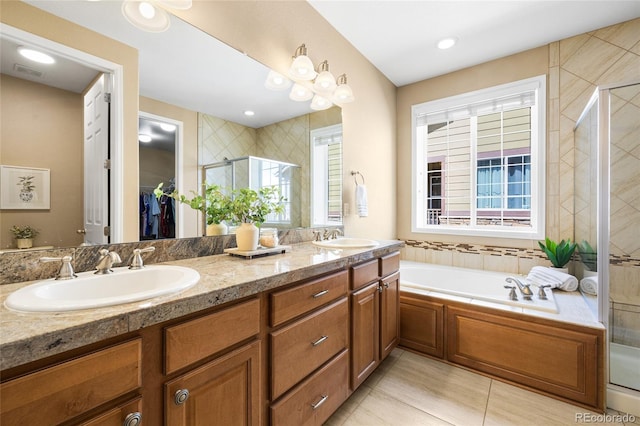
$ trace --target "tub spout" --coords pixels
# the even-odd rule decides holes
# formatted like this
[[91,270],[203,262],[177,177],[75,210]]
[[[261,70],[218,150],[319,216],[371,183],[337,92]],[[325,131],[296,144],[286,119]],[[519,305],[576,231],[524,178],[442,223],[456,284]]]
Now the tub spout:
[[522,294],[523,298],[526,300],[531,300],[533,295],[533,293],[531,289],[529,284],[524,284],[519,280],[513,277],[508,277],[504,280],[508,283],[516,284]]

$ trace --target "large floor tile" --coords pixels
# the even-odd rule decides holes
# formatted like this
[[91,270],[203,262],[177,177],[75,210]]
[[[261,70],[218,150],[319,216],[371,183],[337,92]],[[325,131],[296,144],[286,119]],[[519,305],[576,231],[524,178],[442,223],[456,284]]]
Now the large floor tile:
[[394,426],[398,425],[407,426],[442,426],[451,424],[400,401],[383,392],[372,390],[365,398],[358,407],[356,411],[349,416],[343,424],[345,426]]
[[490,379],[447,364],[417,355],[410,352],[405,352],[375,386],[375,390],[422,411],[452,424],[469,426],[482,424],[491,381]]
[[[489,396],[484,425],[489,426],[526,426],[530,425],[561,426],[584,423],[592,423],[596,422],[598,414],[583,408],[569,404],[501,382],[493,380]],[[622,423],[613,423],[597,422],[598,425],[622,425]]]

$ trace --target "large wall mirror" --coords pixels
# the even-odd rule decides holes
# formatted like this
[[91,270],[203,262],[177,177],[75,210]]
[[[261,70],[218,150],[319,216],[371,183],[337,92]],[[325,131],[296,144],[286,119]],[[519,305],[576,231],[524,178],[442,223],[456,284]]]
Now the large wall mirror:
[[[204,179],[225,186],[230,183],[223,179],[227,164],[239,165],[243,158],[262,158],[295,166],[279,173],[288,177],[293,188],[288,194],[290,218],[276,225],[280,228],[322,226],[341,223],[341,155],[341,111],[337,106],[323,111],[311,111],[308,103],[289,100],[288,91],[270,91],[263,86],[270,69],[174,16],[168,30],[162,33],[149,33],[134,27],[122,15],[120,2],[50,1],[25,1],[31,5],[137,49],[139,53],[139,90],[141,128],[150,129],[164,121],[179,125],[181,138],[175,138],[174,169],[158,174],[140,172],[138,182],[122,182],[125,188],[136,187],[135,193],[140,195],[154,185],[152,176],[163,176],[172,181],[181,192],[199,191]],[[51,197],[68,197],[64,210],[52,208],[48,211],[0,211],[0,249],[10,247],[13,242],[8,230],[14,224],[28,224],[40,230],[38,246],[74,246],[84,243],[86,237],[76,231],[83,228],[85,218],[83,207],[87,197],[81,189],[93,171],[84,167],[82,96],[102,70],[84,66],[62,71],[76,85],[74,89],[57,82],[51,88],[46,78],[39,77],[37,67],[2,56],[2,97],[8,84],[38,93],[50,93],[37,103],[23,103],[12,116],[21,115],[23,126],[44,126],[47,120],[53,122],[39,143],[59,146],[60,158],[51,158],[52,181],[64,181],[64,189],[52,192]],[[184,206],[176,219],[175,237],[201,236],[204,226],[194,226],[194,213]],[[167,155],[155,152],[152,144],[139,149],[140,161],[157,165],[166,162]],[[19,106],[3,100],[3,122],[6,109]],[[3,40],[2,52],[16,50],[17,45],[5,45]],[[118,197],[118,188],[109,187],[111,199]],[[75,59],[66,54],[64,59],[72,66]],[[16,127],[11,137],[18,139],[21,131]],[[333,170],[320,172],[319,168],[330,164]],[[62,173],[64,168],[76,170],[70,176]],[[64,121],[54,114],[65,113]],[[14,96],[25,99],[19,91]],[[127,216],[124,220],[137,220]]]

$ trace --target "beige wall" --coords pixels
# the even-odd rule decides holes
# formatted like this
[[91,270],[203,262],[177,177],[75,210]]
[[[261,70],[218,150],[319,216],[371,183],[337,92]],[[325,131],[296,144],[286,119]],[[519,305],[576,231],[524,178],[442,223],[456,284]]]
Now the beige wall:
[[40,232],[33,244],[37,246],[69,246],[81,244],[83,237],[75,232],[83,227],[83,120],[82,95],[1,74],[0,79],[0,164],[7,165],[50,169],[50,210],[3,210],[0,214],[0,249],[15,247],[13,236],[8,230],[14,225],[30,225]]
[[0,1],[0,21],[5,24],[107,60],[123,66],[124,112],[123,130],[124,138],[123,158],[124,178],[125,185],[123,194],[124,202],[124,241],[138,241],[138,203],[137,199],[138,189],[138,147],[137,134],[138,122],[137,118],[138,106],[138,54],[137,50],[45,12],[19,1]]
[[[189,11],[175,11],[179,16],[253,58],[280,72],[286,72],[295,49],[302,43],[307,43],[309,57],[317,64],[326,58],[331,65],[331,70],[336,74],[346,73],[356,99],[353,103],[344,105],[342,112],[344,139],[344,159],[343,163],[344,201],[351,205],[351,214],[345,217],[345,230],[348,235],[378,238],[396,238],[396,210],[394,204],[396,188],[395,99],[396,87],[334,29],[305,1],[254,1],[202,2],[196,1]],[[350,174],[351,169],[359,171],[364,175],[368,187],[369,203],[369,217],[359,219],[355,214],[355,185]],[[374,151],[377,155],[363,155]]]

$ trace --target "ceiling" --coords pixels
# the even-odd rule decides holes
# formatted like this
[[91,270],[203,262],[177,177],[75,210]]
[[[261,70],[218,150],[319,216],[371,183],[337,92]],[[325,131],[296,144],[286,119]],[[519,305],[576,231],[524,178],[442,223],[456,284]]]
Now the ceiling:
[[[390,80],[398,87],[468,67],[635,18],[640,17],[640,0],[577,0],[563,1],[553,0],[519,1],[513,0],[491,1],[426,0],[404,1],[358,1],[308,0],[313,7],[340,33]],[[459,41],[452,49],[441,50],[436,47],[437,42],[444,37],[456,37]]]

